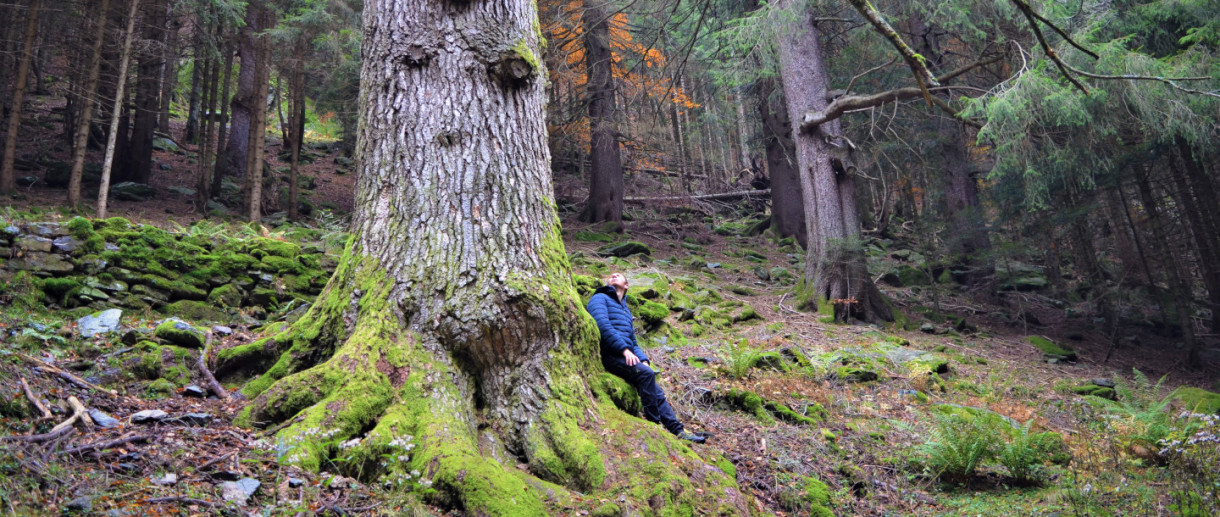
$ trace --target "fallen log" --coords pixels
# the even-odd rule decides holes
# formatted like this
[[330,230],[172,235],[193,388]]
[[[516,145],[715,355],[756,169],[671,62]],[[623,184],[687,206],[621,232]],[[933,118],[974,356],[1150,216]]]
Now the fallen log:
[[764,189],[762,190],[749,190],[728,192],[711,194],[693,195],[649,197],[632,197],[624,198],[625,203],[641,204],[656,203],[670,203],[674,202],[687,203],[692,201],[713,200],[727,201],[744,199],[770,197],[771,189]]
[[26,396],[36,408],[40,411],[41,415],[40,420],[48,420],[54,417],[53,416],[49,409],[35,396],[24,377],[20,377],[20,384]]

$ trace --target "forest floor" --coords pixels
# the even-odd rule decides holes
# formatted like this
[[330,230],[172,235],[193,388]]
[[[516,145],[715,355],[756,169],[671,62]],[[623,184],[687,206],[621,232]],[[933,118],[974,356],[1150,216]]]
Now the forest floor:
[[[712,299],[717,311],[675,311],[643,334],[672,404],[691,430],[712,432],[707,444],[691,446],[717,450],[733,462],[741,489],[755,496],[760,513],[807,516],[808,478],[826,482],[837,515],[989,515],[1208,514],[1216,509],[1216,453],[1163,455],[1149,436],[1178,436],[1197,429],[1199,418],[1177,419],[1172,391],[1183,385],[1219,391],[1220,350],[1210,341],[1203,370],[1185,370],[1176,338],[1158,335],[1153,327],[1131,327],[1120,349],[1094,322],[1090,307],[1057,301],[1040,291],[971,292],[954,283],[882,288],[905,320],[889,326],[835,323],[823,314],[796,311],[791,291],[804,257],[800,248],[769,235],[743,236],[752,207],[630,208],[625,235],[603,234],[574,220],[581,187],[578,175],[555,178],[574,273],[600,277],[613,270],[624,271],[637,286],[662,278],[666,288]],[[181,388],[163,390],[128,376],[88,380],[108,359],[131,352],[121,333],[82,338],[74,321],[54,312],[17,313],[7,309],[0,318],[4,333],[0,351],[0,433],[5,441],[0,457],[0,513],[31,514],[190,515],[220,513],[260,515],[446,513],[416,503],[411,495],[336,474],[301,472],[278,461],[284,452],[273,436],[229,424],[244,402],[198,395]],[[1028,479],[1017,479],[998,457],[978,456],[979,468],[953,480],[938,474],[944,465],[928,442],[955,443],[939,415],[995,415],[1017,427],[981,431],[1005,436],[987,443],[1000,448],[1021,435],[1020,423],[1032,422],[1026,431],[1061,435],[1072,461],[1044,462],[1054,451],[1026,462],[1035,466]],[[168,187],[193,185],[189,153],[158,152],[152,184],[159,193],[150,201],[113,203],[111,214],[173,230],[200,219],[189,197],[172,193]],[[323,147],[304,174],[317,179],[309,199],[341,215],[351,211],[353,174],[336,174],[336,156]],[[34,185],[5,205],[4,219],[66,220],[62,190]],[[903,268],[911,246],[901,235],[879,240],[869,263],[876,277]],[[73,414],[70,398],[119,422],[103,429],[104,417],[54,435],[53,427]],[[1077,360],[1049,362],[1027,337],[1040,335],[1076,351]],[[255,339],[259,328],[232,320],[232,335],[217,338],[216,347],[234,346]],[[651,253],[608,258],[601,249],[626,239],[646,244]],[[148,332],[161,318],[150,312],[123,318],[123,329]],[[1077,394],[1077,390],[1116,382],[1120,403]],[[673,190],[650,176],[627,179],[641,193]],[[137,424],[131,417],[147,409],[171,415]],[[27,401],[32,397],[49,402],[51,415],[40,417]],[[43,159],[67,160],[32,140],[28,145]],[[725,394],[753,393],[772,407],[753,405]],[[256,479],[261,485],[247,499],[243,479]],[[1144,386],[1135,370],[1153,380],[1165,378],[1163,385]],[[846,375],[845,366],[873,372],[871,377]],[[40,127],[54,130],[51,104]],[[778,406],[807,418],[793,421]],[[749,307],[758,317],[741,317]]]

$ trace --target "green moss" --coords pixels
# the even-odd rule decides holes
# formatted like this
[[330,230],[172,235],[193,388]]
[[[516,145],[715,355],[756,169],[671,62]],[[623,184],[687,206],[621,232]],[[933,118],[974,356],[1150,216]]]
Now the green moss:
[[1180,387],[1174,391],[1173,396],[1176,399],[1187,409],[1195,413],[1206,414],[1220,414],[1220,394],[1195,387]]
[[155,336],[181,346],[195,348],[201,348],[204,344],[205,331],[181,320],[169,319],[157,326],[154,332]]
[[1058,344],[1051,340],[1040,336],[1030,336],[1026,339],[1042,352],[1045,356],[1066,361],[1077,361],[1076,351]]
[[859,366],[839,366],[834,371],[834,377],[840,380],[850,382],[859,382],[859,383],[875,381],[879,379],[878,373],[874,370]]
[[1113,388],[1095,385],[1093,384],[1087,384],[1085,385],[1071,387],[1070,390],[1073,393],[1084,396],[1094,396],[1110,400],[1117,400],[1117,396],[1116,392]]
[[171,382],[165,379],[155,379],[146,386],[146,392],[149,394],[150,398],[156,399],[163,398],[175,392],[176,386]]
[[76,238],[83,241],[95,235],[93,225],[88,219],[81,217],[75,217],[67,222],[65,226],[71,235]]
[[655,327],[663,323],[665,318],[670,313],[669,308],[665,305],[648,300],[643,300],[635,309],[636,313],[647,325]]
[[226,307],[239,307],[243,298],[242,290],[234,284],[224,284],[212,290],[208,295],[207,302],[213,306]]
[[190,300],[181,300],[167,305],[161,309],[161,312],[166,315],[193,321],[225,322],[230,319],[229,315],[214,304],[210,302],[206,302]]
[[804,498],[810,517],[834,517],[833,511],[829,508],[831,504],[830,489],[825,483],[812,476],[805,478],[804,489]]
[[573,240],[584,242],[613,242],[617,240],[615,236],[605,233],[596,232],[585,230],[577,231],[573,236]]
[[1069,464],[1073,457],[1071,451],[1060,434],[1052,431],[1047,431],[1035,435],[1030,439],[1041,456],[1056,465],[1065,466]]
[[72,290],[81,286],[79,280],[74,277],[65,277],[63,278],[47,278],[42,283],[42,289],[47,294],[53,296],[60,297]]
[[735,480],[737,476],[737,470],[735,465],[731,461],[726,458],[721,458],[715,462],[715,465],[730,478]]
[[142,347],[138,346],[137,349],[144,349],[145,351],[139,355],[136,363],[131,369],[132,374],[137,378],[141,379],[150,380],[160,378],[162,373],[163,361],[160,347],[150,342],[145,342]]
[[621,378],[609,373],[603,372],[590,380],[590,388],[599,398],[612,402],[618,409],[635,416],[641,415],[642,403],[637,391],[631,385]]

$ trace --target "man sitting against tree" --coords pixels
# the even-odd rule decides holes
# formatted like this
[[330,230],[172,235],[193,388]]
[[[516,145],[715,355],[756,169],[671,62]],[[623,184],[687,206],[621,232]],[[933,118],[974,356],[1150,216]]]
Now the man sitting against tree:
[[649,358],[637,343],[633,323],[633,317],[626,301],[628,282],[624,275],[616,272],[609,276],[606,285],[596,290],[587,305],[587,310],[596,320],[600,333],[600,347],[602,363],[607,371],[622,378],[635,387],[641,398],[644,415],[649,421],[662,424],[667,430],[681,439],[703,444],[708,435],[704,433],[692,433],[685,431],[682,423],[678,421],[663,392],[656,382],[655,373],[650,364]]

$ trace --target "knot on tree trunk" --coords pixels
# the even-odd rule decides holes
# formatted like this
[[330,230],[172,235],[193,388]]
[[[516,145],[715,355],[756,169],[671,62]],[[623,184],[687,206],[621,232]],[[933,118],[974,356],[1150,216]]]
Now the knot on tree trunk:
[[536,73],[538,66],[537,60],[532,51],[521,42],[514,48],[499,55],[498,59],[489,65],[489,73],[504,89],[519,88],[528,85]]

